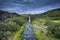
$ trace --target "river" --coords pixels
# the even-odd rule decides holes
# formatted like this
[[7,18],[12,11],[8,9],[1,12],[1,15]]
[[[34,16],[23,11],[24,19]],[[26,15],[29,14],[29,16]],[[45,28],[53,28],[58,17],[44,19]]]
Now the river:
[[24,31],[22,35],[22,40],[36,40],[36,38],[32,30],[32,24],[30,23],[28,23],[25,27]]

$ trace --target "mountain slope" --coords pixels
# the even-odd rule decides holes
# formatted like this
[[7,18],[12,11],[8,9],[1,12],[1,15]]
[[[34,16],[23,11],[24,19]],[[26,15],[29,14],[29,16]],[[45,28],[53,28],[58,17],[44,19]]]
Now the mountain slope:
[[[34,19],[32,23],[33,25],[33,29],[34,33],[36,36],[37,40],[60,40],[60,9],[53,9],[55,10],[51,10],[46,12],[42,14],[34,15],[36,16],[34,17],[39,17],[35,19]],[[40,16],[37,15],[39,15],[43,15],[41,16]]]
[[[24,15],[18,15],[17,13],[13,13],[5,11],[0,10],[0,40],[12,40],[13,37],[18,30],[20,30],[21,26],[26,23],[26,17],[28,16]],[[22,28],[22,30],[23,30],[23,29]]]
[[48,11],[44,13],[44,17],[47,17],[51,19],[57,19],[55,20],[60,19],[60,8],[58,9],[56,9]]
[[31,18],[34,19],[43,18],[47,18],[48,17],[50,19],[59,19],[60,17],[60,8],[56,9],[50,10],[44,13],[31,15]]

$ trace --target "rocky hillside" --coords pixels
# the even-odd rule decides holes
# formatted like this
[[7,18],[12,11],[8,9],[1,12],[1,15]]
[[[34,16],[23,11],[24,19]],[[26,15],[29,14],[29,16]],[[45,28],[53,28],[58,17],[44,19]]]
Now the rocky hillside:
[[11,21],[15,18],[21,17],[19,18],[24,19],[21,21],[25,20],[26,16],[22,15],[18,15],[17,13],[13,13],[6,11],[0,10],[0,29],[3,25],[4,27],[4,25],[7,21],[9,18]]
[[60,8],[56,9],[54,9],[46,12],[44,13],[31,15],[32,19],[34,18],[35,19],[40,18],[44,18],[55,19],[59,19],[60,17]]
[[16,32],[17,32],[22,25],[26,23],[26,19],[28,15],[23,14],[25,15],[18,15],[17,13],[13,13],[5,11],[0,10],[0,40],[7,40],[12,39],[11,36],[12,38],[15,33]]
[[14,17],[14,16],[18,16],[18,14],[14,13],[12,13],[5,11],[0,10],[0,28],[4,26],[6,19]]
[[46,18],[47,16],[50,20],[51,19],[55,20],[60,19],[60,8],[52,10],[51,10],[44,13],[44,17]]
[[19,15],[16,13],[12,13],[5,11],[0,10],[0,20],[5,21],[7,18],[11,18],[16,15],[17,16]]

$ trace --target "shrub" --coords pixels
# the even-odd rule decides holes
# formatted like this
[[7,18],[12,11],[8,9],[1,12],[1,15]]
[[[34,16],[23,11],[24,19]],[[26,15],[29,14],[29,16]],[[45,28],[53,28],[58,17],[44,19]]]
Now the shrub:
[[60,40],[60,23],[56,23],[52,22],[48,21],[50,22],[46,22],[45,25],[46,26],[48,26],[48,32],[53,34],[55,38],[59,38]]

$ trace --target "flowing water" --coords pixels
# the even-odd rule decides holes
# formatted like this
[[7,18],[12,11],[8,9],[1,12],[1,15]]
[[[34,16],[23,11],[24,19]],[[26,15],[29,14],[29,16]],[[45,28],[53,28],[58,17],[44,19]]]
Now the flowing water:
[[36,39],[32,30],[32,24],[30,23],[28,24],[27,24],[22,35],[22,40],[36,40]]

